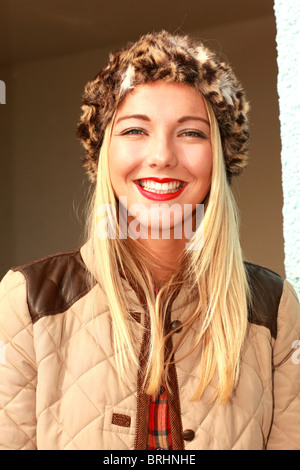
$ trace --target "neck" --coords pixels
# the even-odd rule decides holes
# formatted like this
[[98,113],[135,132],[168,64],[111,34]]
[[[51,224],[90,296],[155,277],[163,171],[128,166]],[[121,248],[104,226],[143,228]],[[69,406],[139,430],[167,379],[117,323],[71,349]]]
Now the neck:
[[174,273],[179,269],[186,241],[185,239],[139,239],[138,241],[148,252],[148,253],[154,257],[158,266],[153,267],[149,261],[149,267],[153,275],[154,283],[156,287],[160,287],[171,278]]

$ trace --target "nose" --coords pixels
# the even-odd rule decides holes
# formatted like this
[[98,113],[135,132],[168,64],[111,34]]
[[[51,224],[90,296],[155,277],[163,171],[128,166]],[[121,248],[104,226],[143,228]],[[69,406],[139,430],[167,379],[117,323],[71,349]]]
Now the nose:
[[174,168],[178,163],[176,150],[175,146],[172,142],[171,138],[164,134],[158,135],[153,137],[148,148],[146,159],[147,165],[152,169],[162,169],[166,167],[169,168]]

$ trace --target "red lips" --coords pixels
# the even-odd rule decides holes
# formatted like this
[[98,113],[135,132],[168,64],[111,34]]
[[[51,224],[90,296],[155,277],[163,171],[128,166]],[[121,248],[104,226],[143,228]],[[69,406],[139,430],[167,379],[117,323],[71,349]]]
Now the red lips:
[[147,177],[145,178],[140,178],[140,180],[146,179],[149,180],[160,183],[166,183],[176,181],[181,181],[179,182],[183,183],[185,182],[179,179],[171,178],[164,177],[166,178],[156,177]]
[[139,191],[142,195],[148,199],[156,201],[165,201],[177,198],[184,190],[187,184],[183,181],[178,179],[170,178],[150,177],[146,177],[148,178],[141,178],[140,180],[145,179],[160,183],[167,183],[175,181],[179,181],[183,184],[182,188],[175,192],[160,194],[148,191],[140,186],[139,180],[138,180],[134,181]]

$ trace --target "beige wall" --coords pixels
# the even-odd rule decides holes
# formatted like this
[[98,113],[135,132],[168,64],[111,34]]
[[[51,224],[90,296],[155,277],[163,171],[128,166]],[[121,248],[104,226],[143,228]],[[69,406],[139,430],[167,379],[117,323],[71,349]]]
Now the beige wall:
[[[1,107],[0,121],[1,129],[1,211],[2,215],[0,276],[12,265],[26,262],[53,252],[72,249],[80,245],[83,231],[83,211],[87,197],[88,185],[80,166],[81,147],[75,136],[75,130],[80,111],[80,95],[87,80],[93,77],[106,61],[108,50],[92,50],[87,52],[58,58],[21,64],[6,72],[7,104]],[[283,259],[281,171],[280,166],[280,146],[276,81],[275,20],[271,16],[258,20],[229,25],[198,32],[199,37],[210,40],[209,44],[216,50],[221,50],[234,65],[252,103],[252,128],[251,163],[246,173],[234,186],[242,216],[242,245],[247,258],[284,274]]]

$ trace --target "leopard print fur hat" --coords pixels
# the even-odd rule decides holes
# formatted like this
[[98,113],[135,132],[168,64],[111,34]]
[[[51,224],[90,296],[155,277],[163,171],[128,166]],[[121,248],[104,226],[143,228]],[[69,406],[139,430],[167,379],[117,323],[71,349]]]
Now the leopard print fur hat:
[[88,82],[85,88],[82,101],[82,113],[77,128],[77,134],[85,149],[83,164],[92,182],[96,181],[99,154],[105,130],[119,104],[130,91],[140,84],[156,81],[160,79],[188,84],[198,90],[210,103],[219,125],[228,181],[231,182],[233,176],[239,175],[247,164],[247,157],[249,142],[249,132],[248,117],[249,105],[241,85],[228,64],[219,60],[216,55],[200,42],[188,36],[172,35],[165,31],[151,33],[143,36],[135,43],[130,43],[122,49],[110,54],[108,65],[96,75],[94,79]]

